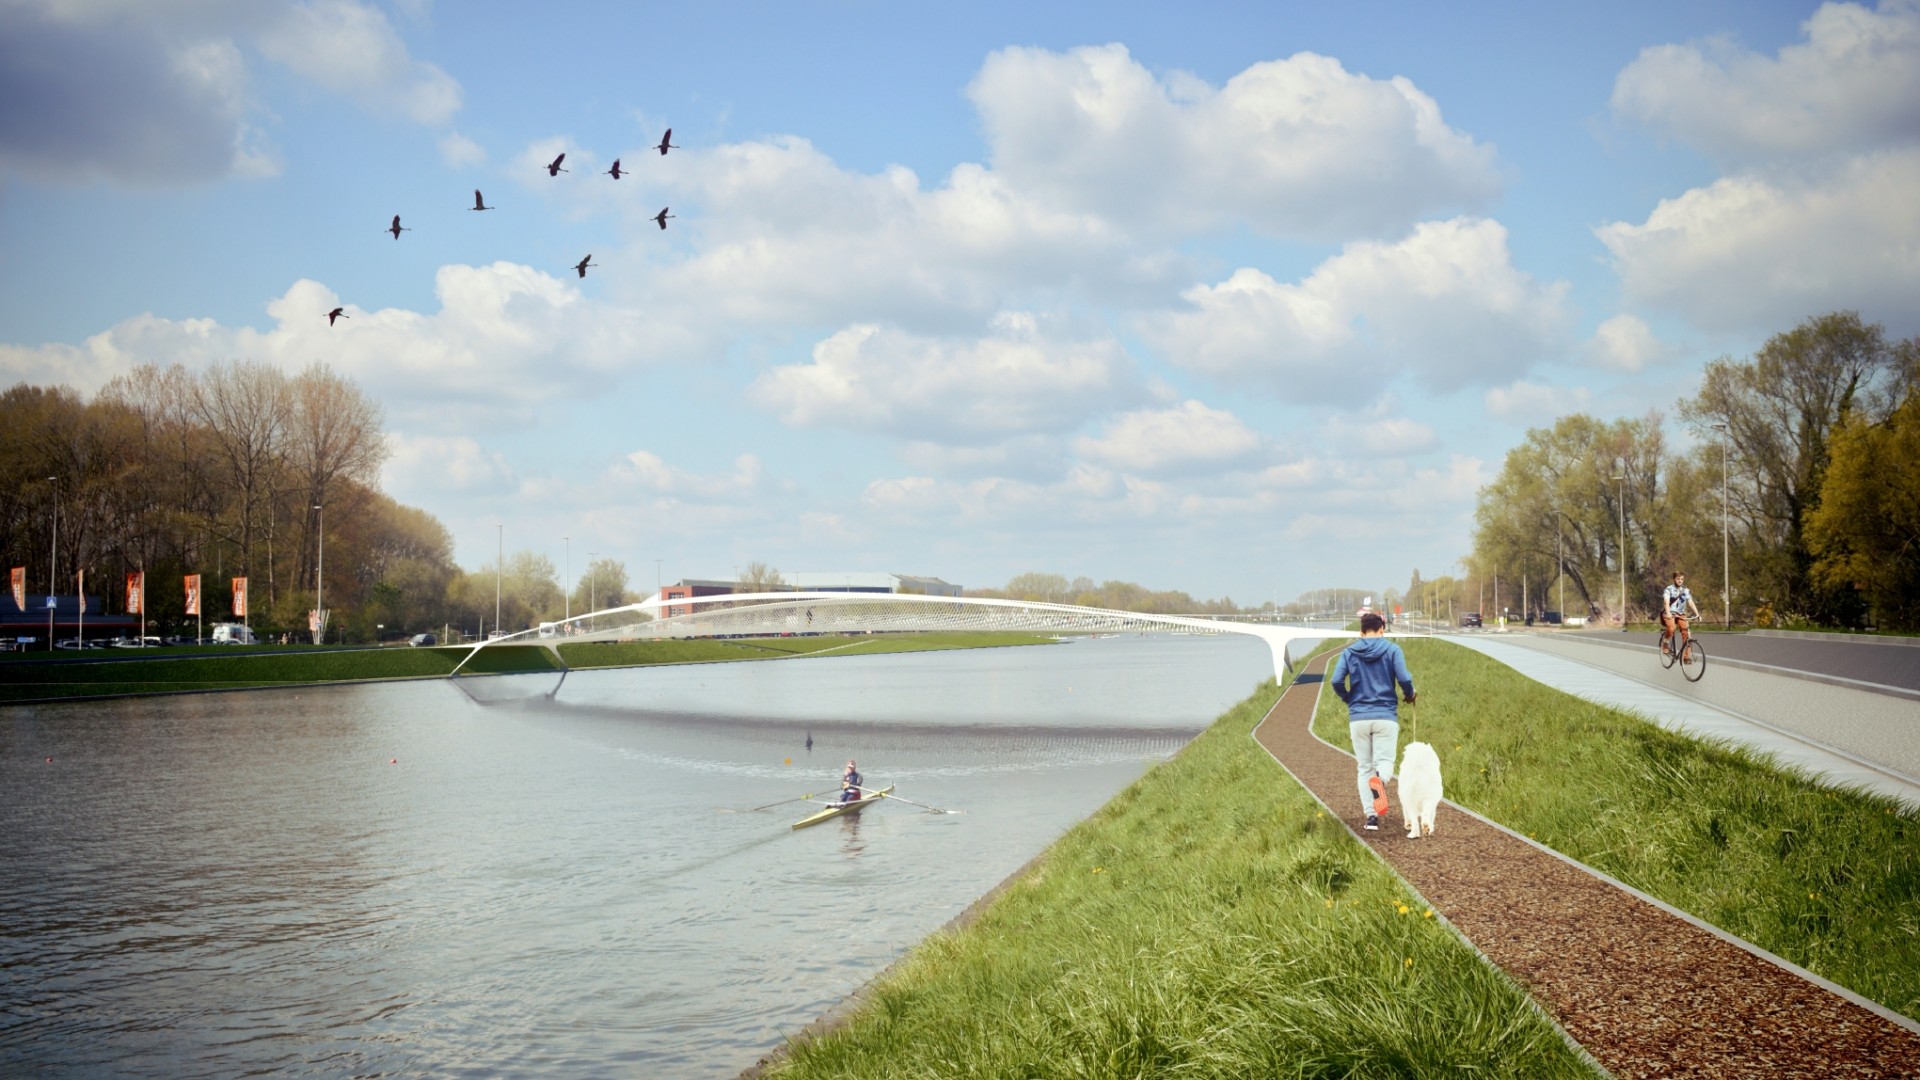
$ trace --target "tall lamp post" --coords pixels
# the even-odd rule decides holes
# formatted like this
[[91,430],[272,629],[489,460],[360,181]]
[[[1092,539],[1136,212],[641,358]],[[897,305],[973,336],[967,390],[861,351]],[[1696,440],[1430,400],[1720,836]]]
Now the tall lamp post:
[[1721,432],[1723,467],[1723,623],[1730,628],[1730,596],[1731,592],[1730,569],[1730,508],[1728,490],[1728,458],[1730,435],[1728,424],[1723,422],[1711,424]]
[[496,593],[496,633],[501,632],[501,584],[503,569],[503,523],[497,523]]
[[58,593],[57,575],[58,475],[46,478],[53,486],[52,502],[53,506],[49,561],[48,615],[49,619],[48,646],[50,652],[55,646],[54,637],[55,599]]
[[570,570],[570,537],[563,535],[563,540],[565,555],[565,577],[568,583],[565,590],[563,620],[570,620],[571,575]]
[[594,561],[598,552],[589,552],[590,611],[597,611],[597,577],[594,567]]
[[1619,499],[1620,539],[1618,557],[1620,566],[1619,571],[1621,608],[1620,613],[1620,623],[1624,634],[1627,627],[1627,608],[1625,579],[1626,559],[1624,486],[1624,463],[1622,463],[1623,472],[1611,478],[1619,483]]
[[315,645],[323,643],[326,623],[326,614],[323,601],[324,545],[323,507],[317,504],[312,507],[316,514],[317,556],[316,579],[316,605],[314,635]]

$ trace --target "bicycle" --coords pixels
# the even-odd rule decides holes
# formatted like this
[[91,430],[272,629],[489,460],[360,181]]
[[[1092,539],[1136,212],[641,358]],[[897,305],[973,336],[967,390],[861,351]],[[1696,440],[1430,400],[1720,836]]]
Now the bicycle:
[[1677,652],[1673,647],[1673,631],[1663,627],[1659,637],[1659,652],[1663,668],[1671,668],[1677,661],[1681,666],[1682,674],[1689,682],[1698,682],[1704,674],[1706,663],[1706,650],[1688,629],[1681,632],[1681,643]]

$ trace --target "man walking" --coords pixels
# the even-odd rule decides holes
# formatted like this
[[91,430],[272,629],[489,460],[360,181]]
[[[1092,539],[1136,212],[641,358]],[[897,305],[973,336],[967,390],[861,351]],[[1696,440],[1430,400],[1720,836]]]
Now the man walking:
[[1358,769],[1358,789],[1364,809],[1366,830],[1376,830],[1389,810],[1385,784],[1391,778],[1396,757],[1398,729],[1396,683],[1408,704],[1416,702],[1413,682],[1400,646],[1384,638],[1385,619],[1369,611],[1361,617],[1361,638],[1337,656],[1330,677],[1335,692],[1348,707],[1350,734]]

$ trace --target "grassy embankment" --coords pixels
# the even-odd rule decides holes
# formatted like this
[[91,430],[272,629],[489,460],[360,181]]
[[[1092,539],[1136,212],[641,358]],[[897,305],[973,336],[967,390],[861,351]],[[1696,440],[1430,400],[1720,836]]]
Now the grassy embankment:
[[[444,677],[471,651],[462,647],[432,648],[322,649],[291,647],[260,652],[212,647],[140,654],[140,659],[61,653],[58,662],[38,662],[47,654],[12,654],[0,668],[0,703],[57,700],[65,698],[245,689],[329,682]],[[789,658],[807,655],[851,655],[1045,643],[1052,638],[1026,633],[950,633],[938,634],[834,635],[807,637],[562,645],[567,664],[577,669]],[[497,645],[481,649],[461,671],[465,674],[530,673],[559,670],[548,650],[537,646]]]
[[[1684,738],[1637,717],[1575,698],[1516,674],[1489,658],[1441,641],[1414,640],[1403,643],[1419,689],[1418,734],[1442,754],[1448,798],[1898,1012],[1920,1020],[1920,816],[1883,797],[1835,790],[1742,749]],[[1347,746],[1345,714],[1329,694],[1316,714],[1315,732],[1336,746]],[[1402,744],[1411,740],[1410,718],[1402,712]]]
[[[930,938],[881,978],[844,1028],[797,1045],[767,1075],[784,1079],[834,1076],[1105,1076],[1588,1075],[1586,1067],[1507,983],[1413,903],[1405,888],[1245,737],[1273,699],[1269,685],[1063,838],[970,927]],[[1444,641],[1405,643],[1421,689],[1420,736],[1442,748],[1451,798],[1910,1016],[1920,1010],[1920,820],[1888,802],[1827,789],[1741,751],[1674,736],[1641,719],[1572,698]],[[1315,724],[1322,737],[1344,746],[1345,714],[1328,694]]]
[[1401,882],[1281,770],[1248,735],[1276,697],[1270,682],[1060,840],[967,928],[933,935],[888,971],[845,1027],[798,1043],[767,1074],[774,1077],[1049,1077],[1454,1075],[1585,1077],[1595,1075],[1519,991],[1417,903]]

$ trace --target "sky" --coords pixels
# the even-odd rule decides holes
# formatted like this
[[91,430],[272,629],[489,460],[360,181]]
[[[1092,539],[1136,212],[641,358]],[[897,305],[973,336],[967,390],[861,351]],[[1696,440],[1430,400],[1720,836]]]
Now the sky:
[[1476,496],[1529,431],[1567,414],[1670,417],[1712,359],[1749,357],[1768,337],[1825,311],[1855,310],[1900,338],[1920,331],[1920,1],[1541,4],[747,3],[693,5],[315,0],[0,0],[0,379],[93,392],[135,364],[326,363],[381,404],[389,448],[381,489],[447,525],[463,567],[489,569],[499,550],[544,553],[571,581],[593,557],[621,560],[633,584],[727,576],[754,560],[788,573],[897,572],[992,588],[1027,570],[1118,580],[1254,605],[1328,587],[1383,588],[1454,572],[1470,549]]

